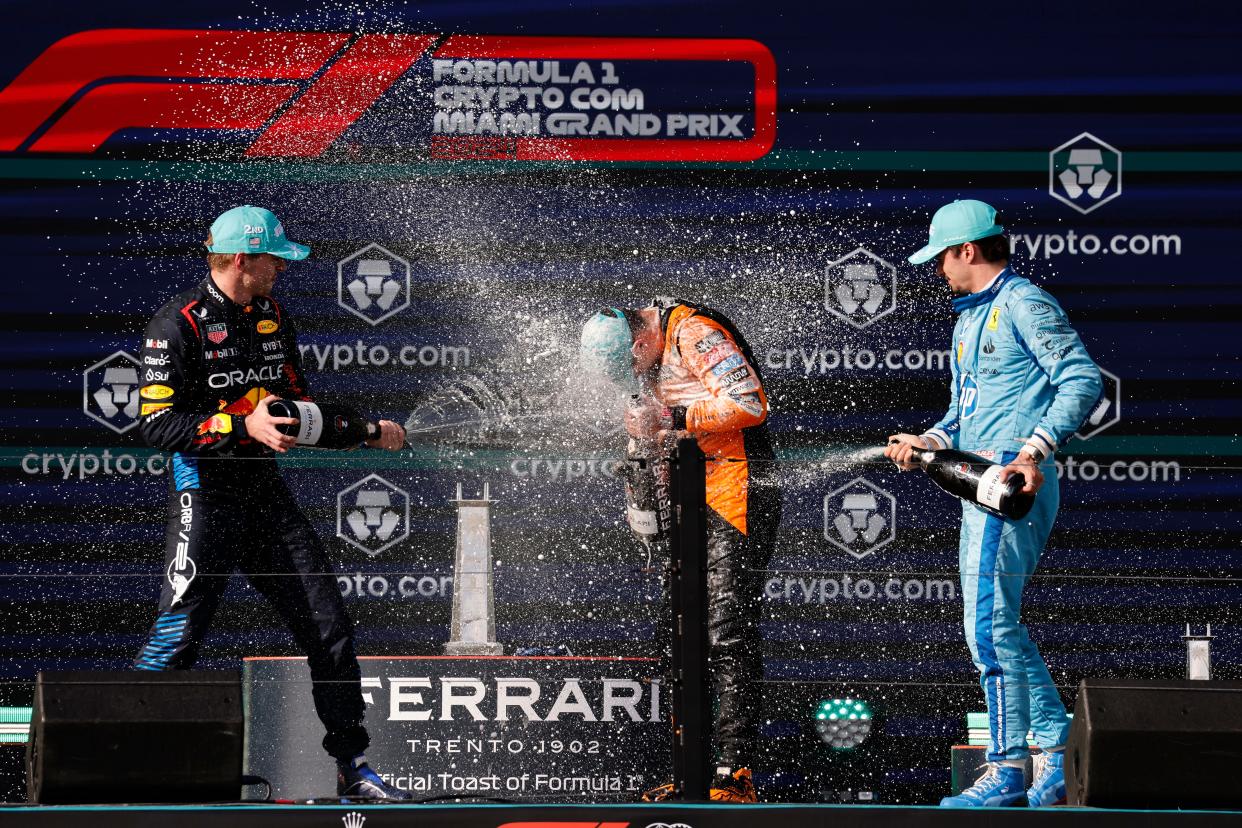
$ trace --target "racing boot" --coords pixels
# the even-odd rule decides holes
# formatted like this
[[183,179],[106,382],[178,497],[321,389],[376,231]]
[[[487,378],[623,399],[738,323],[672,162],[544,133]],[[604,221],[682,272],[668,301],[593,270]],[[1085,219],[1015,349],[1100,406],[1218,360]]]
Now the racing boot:
[[1042,807],[1066,804],[1067,792],[1064,771],[1064,751],[1040,751],[1034,758],[1034,781],[1026,793],[1029,807]]
[[641,796],[641,801],[651,803],[664,802],[668,801],[672,798],[675,789],[673,783],[669,782],[645,791]]
[[337,762],[337,795],[347,801],[379,800],[384,801],[409,801],[413,798],[410,792],[401,790],[385,782],[367,763],[365,755],[359,755],[350,760]]
[[710,800],[715,802],[736,803],[757,803],[757,793],[752,781],[752,775],[749,768],[741,768],[731,774],[728,767],[720,767],[711,785],[709,796]]
[[989,763],[987,772],[976,781],[973,786],[957,795],[943,798],[940,807],[962,808],[1023,806],[1027,803],[1023,769],[996,763]]

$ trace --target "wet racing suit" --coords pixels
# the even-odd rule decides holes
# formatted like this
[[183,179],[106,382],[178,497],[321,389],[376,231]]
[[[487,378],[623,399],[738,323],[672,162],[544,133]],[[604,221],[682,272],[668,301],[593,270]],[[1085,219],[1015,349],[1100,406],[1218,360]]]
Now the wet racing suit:
[[323,746],[334,757],[345,760],[362,753],[368,742],[352,626],[324,548],[279,474],[272,450],[248,436],[244,419],[268,395],[308,400],[293,324],[274,299],[259,297],[242,307],[227,298],[207,276],[198,286],[175,297],[158,311],[147,328],[142,350],[141,432],[151,446],[172,452],[165,574],[157,619],[134,665],[147,671],[190,668],[232,572],[240,569],[277,610],[308,657],[316,709],[327,730]]
[[988,704],[990,735],[988,762],[1026,758],[1028,728],[1042,748],[1064,746],[1068,729],[1066,711],[1043,660],[1020,618],[1022,593],[1048,540],[1059,504],[1059,487],[1053,455],[1059,445],[1070,439],[1096,405],[1102,389],[1100,373],[1054,298],[1006,267],[985,290],[953,300],[959,316],[953,335],[951,400],[947,415],[922,436],[938,446],[962,449],[1006,465],[1026,443],[1045,456],[1040,468],[1045,478],[1030,513],[1020,522],[999,518],[965,501],[959,547],[959,569],[963,589],[965,634]]
[[665,345],[653,385],[656,398],[671,410],[674,428],[685,430],[696,439],[706,458],[707,516],[707,578],[710,670],[719,709],[712,741],[719,763],[736,769],[751,761],[760,713],[759,685],[763,671],[759,628],[762,574],[772,555],[781,512],[781,493],[774,481],[773,454],[766,424],[769,403],[749,345],[731,322],[714,310],[662,298],[656,301]]

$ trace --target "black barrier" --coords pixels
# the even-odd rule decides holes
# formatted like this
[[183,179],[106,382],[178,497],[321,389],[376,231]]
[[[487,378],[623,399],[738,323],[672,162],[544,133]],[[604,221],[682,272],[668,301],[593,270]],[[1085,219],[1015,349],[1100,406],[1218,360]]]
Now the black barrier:
[[675,519],[672,536],[671,599],[673,694],[673,749],[674,790],[686,801],[707,801],[711,776],[710,770],[711,678],[708,672],[708,649],[706,571],[706,515],[705,458],[694,438],[678,441],[672,461],[672,488]]

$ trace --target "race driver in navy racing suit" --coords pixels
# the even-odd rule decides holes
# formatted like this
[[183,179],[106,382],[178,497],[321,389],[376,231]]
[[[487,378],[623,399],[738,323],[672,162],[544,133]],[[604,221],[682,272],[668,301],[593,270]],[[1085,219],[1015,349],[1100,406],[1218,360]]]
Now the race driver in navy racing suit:
[[[409,799],[411,795],[388,784],[366,764],[367,733],[352,626],[324,547],[279,474],[274,456],[291,448],[296,440],[276,428],[297,420],[272,416],[268,405],[277,398],[310,399],[300,363],[293,321],[270,293],[288,260],[305,259],[310,249],[287,240],[279,220],[267,209],[244,205],[222,214],[212,225],[208,243],[210,272],[198,285],[174,297],[158,311],[146,329],[141,356],[140,429],[153,447],[172,452],[164,580],[157,618],[134,666],[142,670],[190,669],[232,572],[240,569],[282,617],[309,661],[316,712],[327,730],[323,748],[337,760],[338,794],[357,799]],[[405,442],[402,427],[386,419],[369,445],[395,451]]]

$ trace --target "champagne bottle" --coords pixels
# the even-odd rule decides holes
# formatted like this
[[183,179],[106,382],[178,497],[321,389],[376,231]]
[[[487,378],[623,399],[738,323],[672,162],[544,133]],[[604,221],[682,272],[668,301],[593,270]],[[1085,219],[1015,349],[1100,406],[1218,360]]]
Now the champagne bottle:
[[[669,469],[667,459],[660,456],[655,438],[632,438],[628,441],[623,474],[626,483],[627,521],[635,535],[651,550],[653,544],[667,543],[672,521],[671,501],[669,497]],[[631,397],[630,408],[634,409],[644,405],[639,394]]]
[[326,449],[345,449],[358,447],[362,442],[379,436],[379,426],[368,421],[352,407],[337,403],[318,403],[278,399],[269,403],[269,413],[275,417],[286,417],[297,419],[297,423],[276,425],[281,433],[297,438],[297,445]]
[[923,469],[940,488],[997,516],[1017,520],[1026,516],[1032,507],[1036,495],[1021,492],[1026,478],[1019,472],[1001,483],[1000,474],[1003,467],[975,454],[953,449],[917,450],[913,453]]

